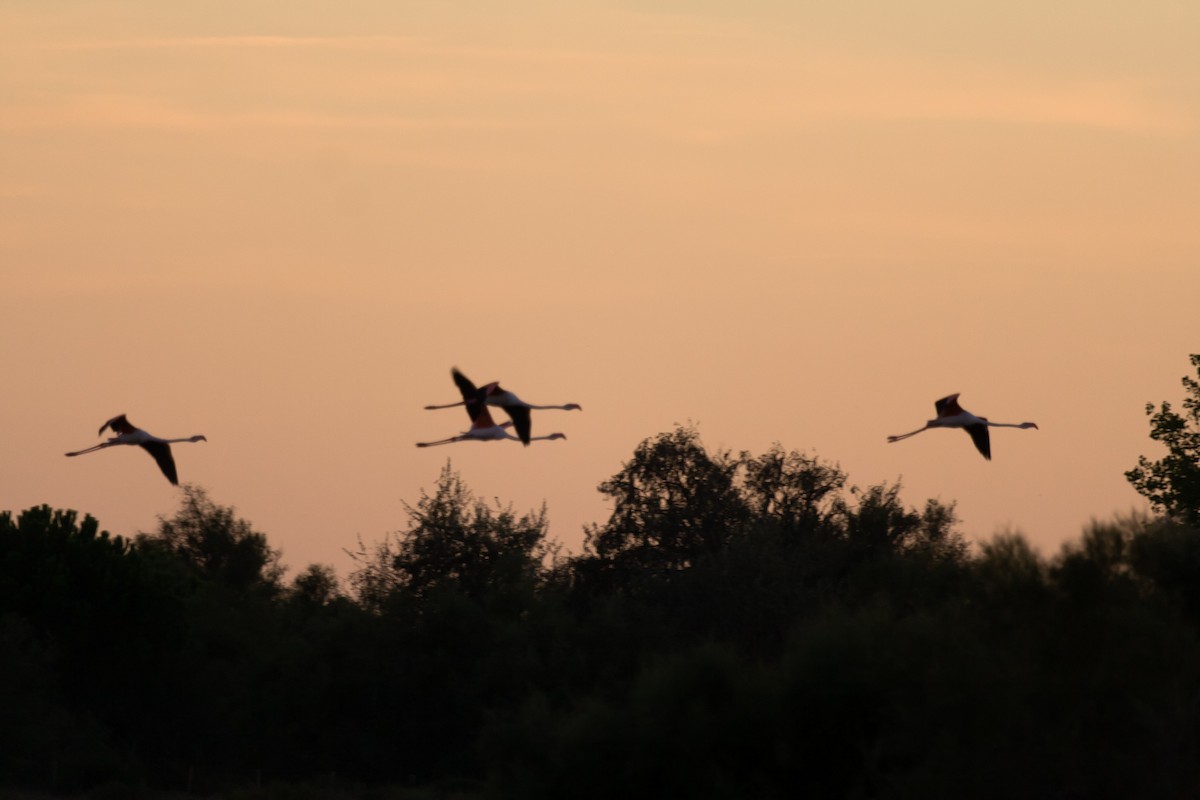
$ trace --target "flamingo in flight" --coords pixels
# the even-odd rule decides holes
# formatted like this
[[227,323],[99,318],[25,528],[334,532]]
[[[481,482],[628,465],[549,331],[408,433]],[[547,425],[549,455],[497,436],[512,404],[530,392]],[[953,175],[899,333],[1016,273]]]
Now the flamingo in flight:
[[176,439],[162,439],[134,426],[128,422],[126,415],[122,414],[107,421],[100,428],[98,434],[103,434],[106,428],[111,429],[116,436],[110,438],[104,443],[79,451],[66,453],[69,458],[116,445],[137,445],[146,450],[155,460],[163,473],[172,485],[178,485],[177,471],[170,447],[172,443],[207,441],[206,437],[202,435]]
[[478,388],[456,368],[452,368],[452,376],[463,397],[463,401],[442,405],[425,405],[426,410],[444,409],[462,405],[466,406],[473,423],[479,415],[471,409],[488,405],[502,408],[512,420],[520,440],[527,446],[533,439],[546,437],[531,437],[531,410],[581,410],[581,405],[574,403],[559,405],[536,405],[525,402],[511,392],[501,388],[498,382],[492,382]]
[[507,431],[514,423],[507,421],[499,424],[495,423],[487,408],[479,398],[464,402],[468,408],[468,413],[475,411],[471,428],[463,434],[432,442],[418,442],[416,447],[426,447],[468,440],[485,441],[493,441],[507,439],[524,441],[526,445],[533,440],[544,440],[567,439],[564,433],[554,433],[544,436],[536,436],[523,440]]
[[1034,422],[1012,423],[1001,423],[991,422],[986,418],[977,416],[963,409],[958,403],[959,392],[935,401],[937,418],[927,422],[924,427],[912,432],[896,436],[888,436],[888,442],[896,442],[910,437],[930,428],[962,428],[970,435],[977,449],[986,459],[991,460],[989,427],[1008,427],[1024,429],[1039,428]]

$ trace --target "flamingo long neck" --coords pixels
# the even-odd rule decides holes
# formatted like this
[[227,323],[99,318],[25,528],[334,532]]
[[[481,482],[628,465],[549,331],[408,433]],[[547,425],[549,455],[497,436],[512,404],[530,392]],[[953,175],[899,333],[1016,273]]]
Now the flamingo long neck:
[[556,405],[542,405],[526,404],[526,407],[533,410],[570,410],[574,408],[574,405],[570,404]]
[[1030,422],[1020,423],[1000,423],[988,421],[984,421],[986,425],[992,427],[1001,427],[1026,428],[1036,428],[1035,424]]

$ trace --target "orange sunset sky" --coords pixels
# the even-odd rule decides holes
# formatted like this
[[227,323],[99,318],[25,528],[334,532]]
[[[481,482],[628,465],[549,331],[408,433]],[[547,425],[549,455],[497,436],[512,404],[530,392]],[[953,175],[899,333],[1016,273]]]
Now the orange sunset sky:
[[[294,573],[313,561],[349,570],[345,551],[405,526],[404,506],[432,487],[448,457],[475,494],[526,510],[547,501],[552,535],[573,553],[608,510],[597,490],[645,438],[692,421],[709,447],[761,452],[775,442],[838,462],[856,485],[902,480],[905,501],[952,500],[971,539],[1018,529],[1049,554],[1090,520],[1145,507],[1122,475],[1142,453],[1158,457],[1143,410],[1146,401],[1178,400],[1200,332],[1200,6],[1193,1],[1140,3],[774,2],[197,2],[6,1],[0,9],[0,362],[4,371],[0,510],[44,504],[91,513],[114,534],[148,531],[180,498],[141,450],[120,447],[70,460],[62,453],[96,444],[99,424],[118,413],[160,437],[207,435],[209,442],[174,446],[181,480],[199,483],[267,535]],[[581,403],[584,411],[535,414],[535,433],[566,432],[568,441],[412,446],[464,430],[466,414],[421,408],[458,399],[448,371],[455,364],[478,383],[497,379],[532,403]],[[955,430],[886,443],[933,416],[933,400],[954,391],[968,410],[1005,422],[1037,421],[1040,431],[995,430],[990,464]]]

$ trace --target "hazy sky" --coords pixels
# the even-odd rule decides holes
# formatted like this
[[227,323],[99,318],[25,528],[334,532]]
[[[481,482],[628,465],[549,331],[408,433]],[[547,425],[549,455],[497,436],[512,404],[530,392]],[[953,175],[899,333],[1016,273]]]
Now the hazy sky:
[[[349,570],[344,551],[405,526],[403,505],[432,487],[447,457],[477,495],[530,510],[547,501],[553,536],[577,553],[584,525],[607,516],[597,484],[616,472],[642,439],[693,421],[710,447],[761,452],[775,442],[838,462],[858,485],[901,479],[909,505],[931,497],[957,501],[964,531],[976,539],[1014,528],[1050,552],[1091,519],[1144,506],[1122,476],[1141,453],[1157,455],[1143,411],[1146,401],[1177,400],[1200,337],[1200,5],[1194,3],[711,2],[125,2],[9,0],[0,6],[0,357],[5,425],[0,437],[0,510],[47,504],[93,513],[113,533],[132,534],[175,512],[179,496],[140,449],[120,448],[67,460],[62,453],[95,444],[98,425],[118,412],[160,437],[208,436],[208,443],[175,445],[179,473],[264,531],[294,571],[314,561]],[[582,403],[584,411],[536,414],[535,433],[566,432],[568,441],[412,446],[464,430],[466,414],[421,407],[458,399],[448,371],[455,364],[479,383],[498,379],[532,403]],[[965,408],[999,421],[1038,421],[1041,431],[995,430],[990,464],[960,431],[934,431],[896,445],[885,441],[930,419],[935,398],[957,391]]]

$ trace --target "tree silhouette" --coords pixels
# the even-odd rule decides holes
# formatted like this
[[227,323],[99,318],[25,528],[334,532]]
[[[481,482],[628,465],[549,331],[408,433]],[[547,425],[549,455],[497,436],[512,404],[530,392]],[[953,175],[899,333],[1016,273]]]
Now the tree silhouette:
[[[1156,411],[1153,403],[1147,403],[1146,414],[1150,416],[1151,438],[1164,444],[1168,452],[1163,458],[1153,461],[1145,456],[1139,456],[1138,465],[1124,474],[1138,492],[1148,499],[1155,510],[1194,525],[1200,525],[1200,381],[1184,376],[1182,380],[1186,395],[1183,401],[1183,413],[1176,412],[1166,400]],[[1190,361],[1200,378],[1200,354],[1191,354]]]
[[546,509],[522,515],[476,498],[449,464],[383,543],[359,549],[346,593],[330,568],[311,565],[285,586],[277,552],[250,523],[188,486],[176,513],[133,541],[107,535],[91,517],[41,506],[0,519],[0,795],[275,797],[608,797],[636,791],[687,797],[1187,797],[1200,783],[1200,537],[1182,513],[1096,522],[1052,557],[1043,557],[1019,534],[1004,534],[967,551],[950,503],[905,504],[897,484],[853,487],[837,465],[776,445],[761,455],[705,450],[694,427],[649,437],[599,490],[614,503],[610,519],[589,528],[585,552],[563,558],[549,541]]
[[749,514],[736,482],[742,461],[727,452],[708,453],[694,427],[680,427],[642,442],[620,472],[599,485],[599,491],[611,499],[614,507],[608,522],[587,529],[585,552],[599,562],[617,567],[667,572],[688,566],[701,556],[719,551],[742,531]]
[[451,589],[473,599],[499,598],[531,585],[543,567],[543,562],[552,552],[546,542],[547,524],[545,508],[519,516],[509,507],[495,510],[474,497],[448,462],[441,472],[433,494],[423,493],[416,506],[406,505],[408,528],[386,538],[369,550],[363,548],[353,556],[358,566],[349,579],[361,603],[380,610],[396,592],[417,599],[441,589]]
[[344,599],[338,578],[333,568],[327,565],[312,564],[293,579],[289,591],[289,600],[310,608],[319,607]]
[[[56,780],[66,787],[131,776],[136,769],[136,748],[118,744],[137,737],[146,713],[160,708],[170,689],[170,652],[183,641],[185,608],[179,599],[183,588],[158,558],[139,551],[130,541],[101,530],[95,518],[42,506],[23,511],[15,521],[9,512],[0,512],[0,630],[6,649],[16,648],[0,661],[11,661],[12,679],[24,686],[12,725],[19,725],[19,709],[42,704],[45,717],[16,739],[13,750],[0,748],[7,755],[25,754],[16,775],[36,765],[45,773],[52,763]],[[40,664],[37,680],[31,685],[22,665]],[[41,753],[27,749],[40,742]]]
[[236,516],[234,508],[220,506],[213,502],[203,488],[192,484],[184,484],[181,508],[170,518],[160,517],[158,529],[152,534],[138,534],[138,545],[146,549],[162,547],[180,557],[203,577],[240,591],[256,588],[277,591],[283,571],[279,551],[270,547],[264,534],[254,531],[249,522]]
[[794,451],[785,451],[778,443],[756,458],[744,452],[742,457],[745,468],[744,492],[747,504],[758,522],[772,522],[788,533],[813,533],[826,529],[837,508],[836,499],[846,483],[847,477],[837,466],[826,463],[815,457]]

